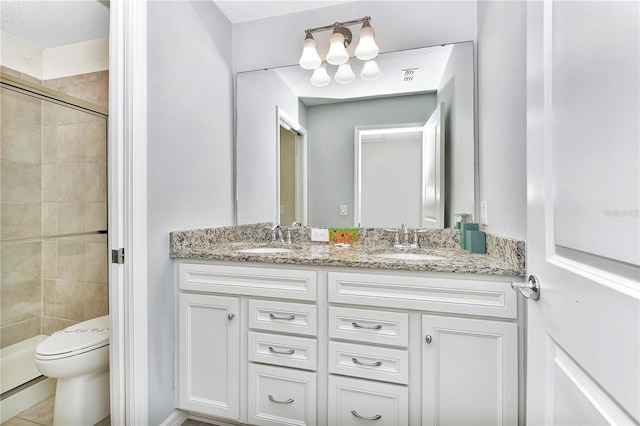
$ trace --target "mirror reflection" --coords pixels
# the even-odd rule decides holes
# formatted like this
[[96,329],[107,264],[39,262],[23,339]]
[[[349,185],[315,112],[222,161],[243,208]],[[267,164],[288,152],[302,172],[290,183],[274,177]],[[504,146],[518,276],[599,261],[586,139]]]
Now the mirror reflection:
[[[404,221],[414,227],[450,227],[455,221],[452,214],[474,212],[474,104],[473,43],[465,42],[455,44],[380,54],[377,59],[382,75],[376,80],[357,79],[351,84],[339,84],[333,81],[327,86],[317,87],[310,83],[311,71],[294,66],[238,73],[236,89],[236,166],[237,220],[238,224],[271,221],[287,225],[295,220],[309,226],[352,226],[399,227]],[[371,129],[396,129],[408,126],[424,129],[414,132],[413,146],[383,132],[374,137]],[[438,130],[424,128],[434,113],[441,119]],[[379,149],[383,144],[375,139],[384,139],[384,150]]]

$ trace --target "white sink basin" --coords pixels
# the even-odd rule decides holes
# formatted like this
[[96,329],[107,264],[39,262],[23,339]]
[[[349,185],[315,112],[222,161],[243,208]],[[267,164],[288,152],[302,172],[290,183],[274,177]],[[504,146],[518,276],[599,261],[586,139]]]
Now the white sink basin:
[[237,250],[237,252],[241,253],[254,254],[268,254],[287,253],[293,251],[292,249],[275,247],[258,247],[256,248],[249,248]]
[[432,255],[419,253],[401,252],[388,252],[384,253],[377,253],[372,256],[388,259],[403,260],[414,260],[427,261],[442,260],[445,258],[438,256]]

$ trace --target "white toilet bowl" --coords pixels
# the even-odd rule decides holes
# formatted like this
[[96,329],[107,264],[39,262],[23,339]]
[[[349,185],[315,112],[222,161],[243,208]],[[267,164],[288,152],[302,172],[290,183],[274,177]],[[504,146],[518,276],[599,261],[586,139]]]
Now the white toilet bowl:
[[35,352],[35,364],[43,375],[57,379],[53,426],[70,426],[74,425],[89,426],[97,423],[109,415],[110,406],[109,393],[109,315],[89,320],[66,328],[53,334],[38,345]]

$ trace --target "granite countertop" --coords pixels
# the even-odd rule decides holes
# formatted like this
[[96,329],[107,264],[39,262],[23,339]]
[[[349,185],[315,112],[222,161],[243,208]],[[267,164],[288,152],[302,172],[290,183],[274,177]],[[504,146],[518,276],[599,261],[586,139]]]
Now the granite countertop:
[[[348,246],[311,242],[308,237],[309,228],[296,228],[294,232],[294,244],[271,243],[268,223],[228,227],[172,232],[170,236],[170,256],[175,259],[246,262],[357,268],[459,273],[473,273],[494,275],[521,276],[525,275],[524,254],[524,243],[520,241],[504,239],[487,234],[487,254],[473,254],[459,248],[459,232],[455,230],[434,230],[420,235],[419,249],[397,249],[393,247],[392,236],[382,230],[373,229],[361,230],[358,243]],[[376,253],[403,252],[440,256],[442,260],[409,260],[381,258]],[[289,249],[291,251],[272,253],[247,253],[239,250],[262,247]]]

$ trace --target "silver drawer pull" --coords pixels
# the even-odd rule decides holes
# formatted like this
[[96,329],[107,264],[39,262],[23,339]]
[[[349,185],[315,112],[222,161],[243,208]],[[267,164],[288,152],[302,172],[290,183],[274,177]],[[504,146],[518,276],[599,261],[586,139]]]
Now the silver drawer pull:
[[268,399],[273,402],[279,404],[290,404],[294,402],[294,399],[288,398],[290,399],[284,400],[286,401],[276,400],[272,395],[268,395]]
[[362,362],[356,358],[354,357],[353,356],[352,361],[353,363],[364,366],[370,366],[374,367],[381,366],[383,362],[379,361],[370,363],[366,363]]
[[270,346],[268,349],[271,353],[278,354],[287,355],[291,355],[295,353],[295,350],[291,349],[290,350],[282,351],[277,350]]
[[372,421],[378,420],[382,418],[382,416],[381,415],[377,415],[370,417],[361,416],[356,410],[351,410],[351,414],[356,417],[363,420]]
[[283,320],[290,321],[295,319],[296,317],[295,315],[291,315],[284,317],[277,316],[272,313],[269,314],[270,319],[277,320]]
[[356,322],[352,322],[352,326],[355,328],[366,329],[378,330],[382,328],[382,325],[378,324],[379,325],[369,326],[362,325]]

